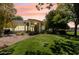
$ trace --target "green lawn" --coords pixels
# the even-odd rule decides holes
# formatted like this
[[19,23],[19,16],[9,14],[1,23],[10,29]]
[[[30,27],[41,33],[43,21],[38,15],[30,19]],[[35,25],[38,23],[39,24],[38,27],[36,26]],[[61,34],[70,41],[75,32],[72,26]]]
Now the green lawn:
[[[72,35],[74,35],[74,32],[67,32],[67,34]],[[79,32],[77,32],[77,35],[79,35]]]
[[55,55],[67,55],[71,54],[69,55],[74,54],[79,54],[79,41],[74,40],[70,40],[64,37],[63,37],[56,35],[44,34],[41,34],[37,35],[33,37],[26,40],[24,40],[13,45],[7,48],[0,51],[0,54],[7,54],[22,55],[26,55],[24,54],[29,55],[47,55],[45,54],[50,55],[52,55],[50,54]]

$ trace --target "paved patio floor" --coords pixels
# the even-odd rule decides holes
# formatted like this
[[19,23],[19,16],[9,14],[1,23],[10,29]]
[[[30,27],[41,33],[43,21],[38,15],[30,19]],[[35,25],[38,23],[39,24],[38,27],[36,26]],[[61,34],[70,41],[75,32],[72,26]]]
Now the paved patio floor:
[[4,46],[5,45],[11,45],[22,40],[29,38],[30,36],[26,34],[25,35],[17,36],[14,34],[13,35],[5,37],[1,37],[0,40],[0,47]]

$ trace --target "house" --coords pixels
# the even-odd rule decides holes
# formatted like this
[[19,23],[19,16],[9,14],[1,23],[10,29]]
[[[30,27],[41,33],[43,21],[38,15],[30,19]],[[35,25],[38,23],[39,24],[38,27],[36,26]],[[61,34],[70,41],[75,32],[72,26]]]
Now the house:
[[33,19],[29,19],[24,22],[27,24],[27,31],[36,31],[40,32],[44,30],[45,29],[44,24],[44,22],[39,20]]
[[[36,31],[40,32],[45,29],[44,24],[44,22],[39,20],[33,19],[30,19],[26,20],[13,20],[13,22],[15,26],[15,28],[14,26],[12,31]],[[35,30],[35,28],[36,28],[36,29]]]
[[23,25],[25,25],[23,20],[13,20],[14,26],[15,24],[14,31],[24,31],[25,30],[25,26]]

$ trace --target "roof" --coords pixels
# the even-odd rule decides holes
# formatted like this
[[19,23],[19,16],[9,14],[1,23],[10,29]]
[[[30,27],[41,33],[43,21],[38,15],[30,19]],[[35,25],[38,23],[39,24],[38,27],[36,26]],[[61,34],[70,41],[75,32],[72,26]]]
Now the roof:
[[25,21],[28,21],[26,22],[31,21],[42,22],[44,22],[36,19],[29,19]]
[[22,20],[13,20],[13,22],[17,25],[24,25],[24,21]]
[[44,22],[39,20],[33,19],[29,19],[27,20],[13,20],[14,24],[17,25],[24,25],[25,23],[23,22],[27,22],[30,21],[43,23]]

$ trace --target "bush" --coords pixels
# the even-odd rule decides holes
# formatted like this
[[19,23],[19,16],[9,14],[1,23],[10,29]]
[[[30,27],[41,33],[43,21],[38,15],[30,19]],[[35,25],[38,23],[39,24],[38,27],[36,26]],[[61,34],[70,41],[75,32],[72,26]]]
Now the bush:
[[52,29],[48,30],[45,32],[48,34],[53,34],[53,33]]
[[74,44],[74,42],[70,41],[63,42],[59,41],[60,42],[56,41],[55,40],[55,45],[52,44],[50,47],[50,49],[51,49],[53,54],[58,55],[78,55],[79,53],[79,46],[78,48],[79,44]]
[[16,35],[24,35],[26,33],[22,32],[16,32]]
[[37,32],[31,31],[27,33],[30,35],[34,35],[39,34]]
[[64,30],[59,30],[59,32],[58,30],[59,34],[64,35],[66,35],[66,31]]
[[43,34],[47,31],[43,30],[39,33]]
[[4,49],[0,50],[0,55],[9,55],[13,53],[14,49]]
[[37,51],[26,51],[25,55],[51,55],[52,53],[39,50],[35,50]]

